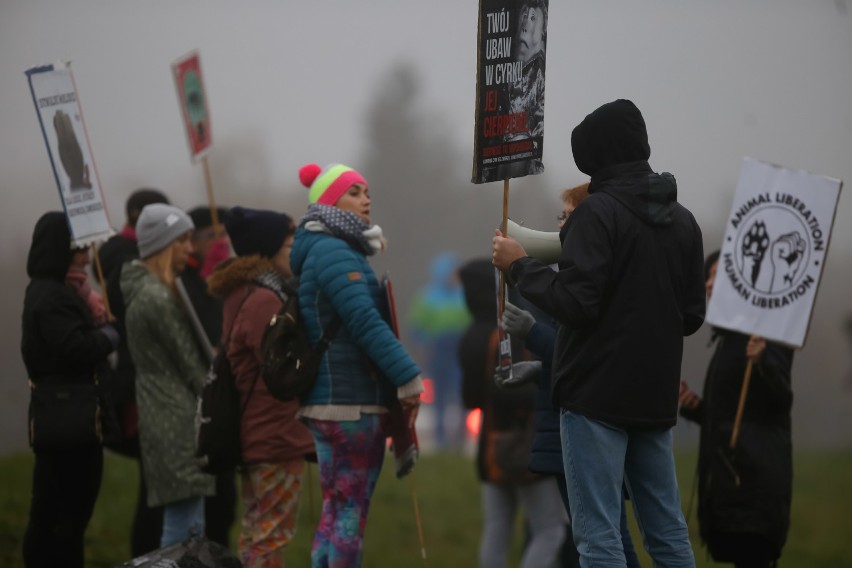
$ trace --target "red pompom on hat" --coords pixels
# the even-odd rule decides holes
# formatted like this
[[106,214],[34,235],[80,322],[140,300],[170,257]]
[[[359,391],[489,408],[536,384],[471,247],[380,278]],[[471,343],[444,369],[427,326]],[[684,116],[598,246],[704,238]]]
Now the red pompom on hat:
[[299,179],[304,186],[310,188],[314,181],[321,172],[322,170],[320,166],[316,164],[306,164],[299,169]]
[[303,165],[299,170],[299,179],[304,186],[309,188],[309,202],[334,206],[338,200],[353,184],[360,183],[367,187],[367,183],[362,175],[350,167],[340,164],[332,164],[323,169],[315,163]]

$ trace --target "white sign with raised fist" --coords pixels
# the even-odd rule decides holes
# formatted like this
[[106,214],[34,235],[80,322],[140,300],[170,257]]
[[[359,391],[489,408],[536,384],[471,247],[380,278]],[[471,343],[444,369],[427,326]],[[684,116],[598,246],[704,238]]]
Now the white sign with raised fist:
[[826,256],[837,203],[842,185],[842,181],[799,170],[792,170],[745,157],[727,225],[706,320],[712,325],[749,334],[755,334],[796,347],[803,347]]

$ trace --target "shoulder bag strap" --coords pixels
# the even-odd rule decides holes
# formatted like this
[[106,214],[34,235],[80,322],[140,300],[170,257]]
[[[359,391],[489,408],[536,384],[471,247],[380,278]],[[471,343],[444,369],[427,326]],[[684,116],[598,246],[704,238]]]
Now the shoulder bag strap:
[[343,323],[341,317],[336,313],[323,332],[319,340],[316,348],[316,352],[318,355],[322,355],[328,347],[336,335],[342,323]]
[[[232,332],[236,322],[236,319],[244,304],[253,291],[251,282],[247,287],[246,293],[239,305],[229,328],[226,338],[224,342],[220,341],[220,350],[222,350],[227,363],[230,368],[230,361],[227,360],[227,352],[226,348],[230,340]],[[241,405],[239,415],[242,416],[253,393],[259,376],[259,374],[254,377],[246,398]]]
[[[322,333],[319,340],[315,351],[318,355],[322,355],[336,335],[342,323],[340,316],[335,312],[334,316]],[[282,292],[287,296],[281,300],[284,302],[288,301],[293,295],[298,303],[298,290],[291,290],[289,286],[285,289],[277,289],[262,281],[255,281],[256,285],[271,290],[281,297]]]

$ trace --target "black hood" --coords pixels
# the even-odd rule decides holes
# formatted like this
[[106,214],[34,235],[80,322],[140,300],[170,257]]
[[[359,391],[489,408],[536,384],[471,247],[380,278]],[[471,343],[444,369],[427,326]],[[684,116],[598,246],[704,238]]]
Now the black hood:
[[630,162],[647,161],[650,156],[650,150],[645,122],[639,109],[629,100],[620,99],[603,105],[585,117],[581,123],[573,129],[571,138],[572,150],[575,162],[580,171],[592,177],[609,167]]
[[620,99],[603,105],[588,115],[572,132],[572,150],[577,167],[591,177],[589,193],[601,192],[609,194],[623,204],[635,215],[647,223],[657,225],[670,224],[677,199],[677,187],[674,177],[670,173],[655,174],[647,161],[650,156],[650,149],[645,122],[639,109],[629,100]]
[[610,195],[616,199],[646,223],[653,225],[670,225],[677,202],[677,185],[673,174],[665,172],[660,174],[653,173],[645,162],[615,166],[607,170],[614,176],[596,183],[596,191]]
[[46,213],[39,219],[35,226],[27,263],[27,273],[30,278],[49,278],[64,281],[67,272],[72,259],[71,237],[65,214],[61,212],[56,211]]
[[466,304],[476,321],[490,320],[496,322],[497,314],[496,298],[495,269],[489,259],[476,259],[468,262],[459,269],[459,275],[463,287]]

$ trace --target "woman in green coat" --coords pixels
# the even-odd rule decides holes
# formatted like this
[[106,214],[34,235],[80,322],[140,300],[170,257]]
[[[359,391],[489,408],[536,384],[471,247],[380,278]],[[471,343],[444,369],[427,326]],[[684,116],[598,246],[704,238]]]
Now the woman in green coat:
[[204,534],[204,496],[214,494],[214,477],[200,472],[195,457],[195,413],[197,397],[202,388],[208,366],[187,313],[176,291],[176,274],[182,270],[191,251],[190,235],[193,228],[192,220],[180,209],[165,204],[151,204],[144,208],[137,223],[137,234],[140,259],[127,264],[122,271],[121,286],[126,303],[126,324],[129,348],[136,367],[136,393],[143,472],[148,490],[148,506],[164,506],[162,547]]

